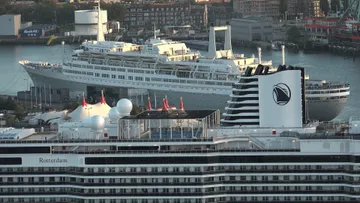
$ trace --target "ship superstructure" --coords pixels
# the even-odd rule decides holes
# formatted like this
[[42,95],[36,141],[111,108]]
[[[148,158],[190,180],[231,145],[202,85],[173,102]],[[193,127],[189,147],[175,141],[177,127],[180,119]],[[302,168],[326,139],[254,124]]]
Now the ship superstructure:
[[[302,68],[296,70],[286,69],[270,74],[257,77],[259,85],[259,92],[268,92],[259,96],[259,127],[241,124],[223,126],[225,120],[220,120],[220,112],[215,110],[187,110],[186,106],[191,102],[180,99],[179,109],[169,108],[165,98],[161,110],[153,109],[149,106],[149,110],[134,116],[129,115],[132,105],[128,99],[122,99],[109,112],[109,119],[96,115],[81,123],[63,123],[56,134],[35,134],[24,139],[0,140],[0,202],[103,203],[205,203],[292,202],[340,202],[351,203],[359,201],[359,192],[356,188],[358,179],[356,172],[357,153],[360,143],[356,137],[333,136],[331,132],[327,134],[314,134],[317,125],[306,121],[303,86],[304,76]],[[246,88],[238,92],[247,93]]]
[[[129,89],[137,89],[144,90],[146,98],[150,95],[156,100],[155,105],[159,105],[159,99],[169,95],[169,103],[177,102],[176,97],[180,92],[185,100],[198,100],[188,108],[195,109],[222,109],[227,101],[227,97],[232,91],[232,84],[238,80],[249,66],[254,72],[259,66],[266,67],[270,72],[277,71],[270,61],[263,61],[261,55],[261,49],[259,49],[258,58],[233,54],[231,44],[231,26],[227,25],[222,27],[211,26],[210,31],[208,54],[204,56],[189,50],[184,43],[162,40],[156,38],[150,39],[146,45],[137,45],[121,42],[91,41],[84,42],[81,46],[81,50],[76,50],[70,61],[66,61],[60,65],[26,61],[19,61],[26,70],[36,86],[41,87],[51,85],[52,89],[66,88],[70,90],[69,98],[75,98],[90,87],[98,86],[114,88],[115,92],[119,92],[119,96],[129,96]],[[305,85],[308,108],[310,119],[327,121],[333,119],[342,111],[350,93],[350,88],[348,84],[322,81],[307,80]],[[217,30],[225,31],[225,39],[224,50],[216,50],[215,34]],[[140,100],[139,105],[144,104]]]

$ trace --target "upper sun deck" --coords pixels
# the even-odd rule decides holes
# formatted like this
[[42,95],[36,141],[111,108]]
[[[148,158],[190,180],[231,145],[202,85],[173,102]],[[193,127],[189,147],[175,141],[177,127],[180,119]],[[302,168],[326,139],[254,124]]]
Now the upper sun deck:
[[105,139],[101,140],[89,139],[76,139],[62,140],[55,136],[51,139],[33,140],[29,139],[19,140],[0,140],[0,154],[25,154],[29,153],[70,154],[145,154],[149,155],[154,154],[209,154],[216,153],[235,154],[240,152],[245,153],[251,153],[255,155],[258,153],[281,153],[288,152],[292,153],[317,154],[332,154],[345,153],[354,154],[360,152],[360,135],[347,134],[341,135],[317,133],[318,134],[297,134],[277,136],[267,135],[257,137],[253,136],[243,136],[191,139],[186,138],[184,139]]
[[338,89],[349,90],[350,88],[350,84],[342,82],[328,82],[324,80],[306,80],[307,90],[313,90],[330,89]]
[[143,45],[138,45],[129,43],[112,41],[99,41],[101,42],[93,41],[87,41],[83,42],[79,49],[74,50],[75,55],[81,54],[82,52],[97,53],[109,54],[122,55],[134,55],[132,54],[139,55],[161,55],[166,56],[170,58],[176,56],[185,55],[185,56],[190,54],[197,57],[201,54],[189,51],[191,50],[183,43],[175,41],[168,40],[154,39],[150,39]]

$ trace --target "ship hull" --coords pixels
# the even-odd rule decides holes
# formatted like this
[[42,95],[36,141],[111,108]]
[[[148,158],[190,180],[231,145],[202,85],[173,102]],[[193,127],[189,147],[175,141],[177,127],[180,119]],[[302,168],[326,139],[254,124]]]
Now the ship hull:
[[[179,98],[182,97],[185,105],[185,109],[193,110],[197,109],[201,110],[208,109],[218,109],[222,112],[224,112],[227,102],[230,98],[223,95],[209,94],[187,93],[180,92],[166,91],[149,91],[151,96],[154,97],[156,96],[157,105],[159,108],[160,103],[165,96],[167,96],[169,101],[169,106],[179,106]],[[308,101],[307,106],[309,119],[313,120],[328,121],[335,119],[343,110],[348,98],[341,98],[337,99],[318,101]]]
[[[223,113],[229,99],[228,95],[220,94],[208,94],[184,92],[172,91],[149,90],[149,94],[153,99],[152,103],[155,100],[154,95],[156,96],[156,106],[160,107],[161,102],[166,94],[169,98],[170,105],[179,106],[179,97],[183,97],[186,109],[219,109]],[[113,86],[107,84],[92,84],[90,79],[88,84],[79,79],[76,83],[76,78],[72,78],[59,72],[55,73],[52,71],[41,71],[30,69],[24,67],[32,79],[35,86],[51,85],[52,89],[68,88],[71,100],[79,97],[82,93],[87,91],[87,86],[95,86],[112,87],[123,88],[115,83]],[[344,98],[327,100],[312,100],[307,102],[307,104],[309,119],[313,120],[328,121],[332,120],[338,116],[343,110],[348,98]],[[143,101],[147,99],[142,98],[137,101]],[[122,97],[129,95],[120,95]]]

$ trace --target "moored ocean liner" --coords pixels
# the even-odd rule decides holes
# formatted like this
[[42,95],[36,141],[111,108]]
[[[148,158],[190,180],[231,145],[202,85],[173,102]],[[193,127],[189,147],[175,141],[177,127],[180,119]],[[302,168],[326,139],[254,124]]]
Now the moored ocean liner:
[[[160,105],[160,99],[167,95],[171,104],[175,104],[177,95],[181,94],[185,100],[197,100],[187,108],[194,109],[219,109],[223,111],[227,101],[227,97],[232,91],[232,85],[244,72],[247,67],[255,68],[261,66],[271,72],[277,69],[272,66],[272,61],[262,61],[260,49],[258,58],[253,57],[246,57],[242,54],[233,54],[231,44],[231,26],[227,25],[222,27],[210,27],[208,55],[202,56],[197,52],[191,52],[184,43],[157,39],[156,36],[144,45],[136,45],[128,43],[104,41],[103,33],[98,32],[98,41],[85,41],[78,50],[75,50],[71,61],[65,61],[61,64],[51,64],[47,62],[33,62],[24,60],[19,62],[27,72],[35,85],[37,94],[44,88],[46,92],[59,92],[65,88],[68,93],[67,98],[75,98],[83,92],[87,92],[88,97],[92,95],[91,90],[97,87],[110,88],[120,97],[130,97],[133,89],[142,90],[141,94],[146,96],[151,95],[155,101],[155,105]],[[334,119],[343,109],[348,99],[350,92],[349,84],[327,82],[323,80],[314,80],[306,79],[306,100],[308,107],[309,119],[327,121]],[[216,50],[215,32],[219,30],[225,30],[225,37],[224,50]],[[144,99],[141,95],[138,103],[143,104]]]
[[[116,106],[109,110],[107,116],[94,115],[90,117],[85,112],[87,108],[105,114],[101,109],[110,109],[104,100],[94,105],[87,104],[84,97],[82,104],[64,121],[59,123],[58,133],[52,134],[35,134],[25,137],[0,129],[0,202],[99,203],[200,203],[297,202],[334,202],[354,203],[360,200],[358,186],[357,165],[360,143],[356,136],[336,136],[330,131],[326,134],[315,134],[318,123],[309,122],[306,114],[304,69],[285,67],[272,73],[257,69],[255,75],[248,69],[239,82],[245,86],[250,83],[255,89],[250,92],[245,88],[235,86],[233,91],[243,95],[243,103],[227,109],[225,118],[220,119],[219,110],[186,110],[187,105],[190,101],[180,99],[179,108],[169,106],[168,100],[162,99],[162,109],[153,109],[150,100],[147,111],[131,117],[132,102],[127,99],[119,99]],[[236,101],[238,97],[231,95],[229,101]],[[237,115],[233,115],[231,111],[238,111]]]

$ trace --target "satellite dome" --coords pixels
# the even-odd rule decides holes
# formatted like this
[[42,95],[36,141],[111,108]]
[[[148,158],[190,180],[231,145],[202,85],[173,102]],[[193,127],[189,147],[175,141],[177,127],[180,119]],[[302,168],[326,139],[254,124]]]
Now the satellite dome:
[[120,99],[117,103],[117,107],[116,105],[118,112],[122,115],[129,115],[133,107],[132,103],[129,99],[123,98],[125,99]]
[[105,120],[102,116],[96,115],[97,116],[93,116],[91,119],[91,129],[95,131],[98,131],[103,129],[105,124]]
[[114,108],[111,108],[108,115],[110,119],[112,122],[116,122],[120,117],[120,114],[118,110],[117,111],[117,107],[112,107]]

